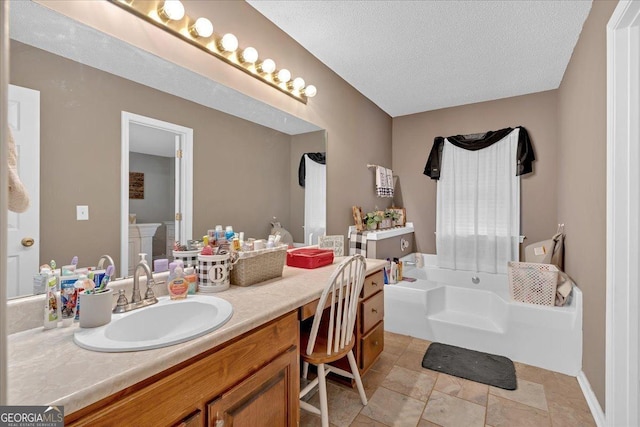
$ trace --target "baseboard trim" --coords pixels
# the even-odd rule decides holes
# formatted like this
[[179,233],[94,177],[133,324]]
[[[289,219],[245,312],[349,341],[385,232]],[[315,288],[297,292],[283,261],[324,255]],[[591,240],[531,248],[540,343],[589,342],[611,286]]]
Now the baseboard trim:
[[603,412],[600,404],[596,397],[584,372],[581,370],[577,377],[578,382],[589,407],[595,422],[598,427],[606,427],[606,420],[604,412]]

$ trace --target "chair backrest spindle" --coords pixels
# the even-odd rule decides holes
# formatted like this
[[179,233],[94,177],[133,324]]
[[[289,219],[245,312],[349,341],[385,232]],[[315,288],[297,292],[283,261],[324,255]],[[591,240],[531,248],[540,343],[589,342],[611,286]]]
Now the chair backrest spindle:
[[327,285],[320,298],[313,322],[306,351],[308,355],[313,353],[325,306],[329,300],[327,342],[327,355],[341,350],[346,346],[350,344],[353,334],[357,312],[358,298],[364,283],[366,264],[365,258],[358,253],[343,260],[331,276]]

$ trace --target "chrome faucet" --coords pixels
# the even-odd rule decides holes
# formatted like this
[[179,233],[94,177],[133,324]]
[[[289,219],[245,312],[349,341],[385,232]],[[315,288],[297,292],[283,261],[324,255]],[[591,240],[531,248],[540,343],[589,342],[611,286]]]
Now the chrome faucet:
[[[116,277],[115,266],[115,264],[111,256],[110,256],[106,254],[101,256],[97,264],[97,269],[99,270],[103,269],[107,266],[109,265],[113,265],[114,266],[114,270],[113,277]],[[107,265],[105,267],[104,262],[107,261]]]
[[[154,304],[158,302],[152,289],[152,288],[156,283],[153,278],[151,270],[149,266],[146,262],[141,261],[135,266],[133,277],[133,290],[130,303],[124,294],[124,290],[120,290],[116,306],[113,310],[114,313],[120,313],[129,311]],[[147,288],[144,299],[141,297],[139,281],[139,270],[142,269],[146,275],[146,282]]]

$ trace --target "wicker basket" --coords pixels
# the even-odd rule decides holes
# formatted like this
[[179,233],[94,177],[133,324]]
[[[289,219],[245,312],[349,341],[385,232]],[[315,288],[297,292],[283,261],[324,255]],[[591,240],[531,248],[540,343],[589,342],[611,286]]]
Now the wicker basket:
[[231,284],[241,286],[248,286],[271,279],[282,276],[284,266],[288,247],[287,245],[282,245],[275,248],[244,252],[239,252],[239,257],[231,272]]
[[516,262],[508,262],[508,268],[509,286],[511,297],[514,301],[539,305],[554,306],[555,302],[558,276],[558,270],[556,266],[551,264]]

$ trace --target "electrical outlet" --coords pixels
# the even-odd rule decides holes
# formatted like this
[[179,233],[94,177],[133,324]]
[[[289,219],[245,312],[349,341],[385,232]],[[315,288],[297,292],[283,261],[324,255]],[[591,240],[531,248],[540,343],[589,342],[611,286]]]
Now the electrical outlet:
[[77,207],[76,205],[77,213],[77,220],[89,220],[89,211],[88,206],[84,205],[85,206],[78,205]]

